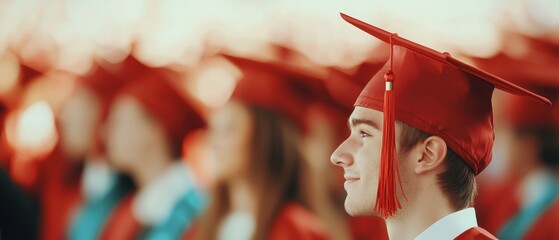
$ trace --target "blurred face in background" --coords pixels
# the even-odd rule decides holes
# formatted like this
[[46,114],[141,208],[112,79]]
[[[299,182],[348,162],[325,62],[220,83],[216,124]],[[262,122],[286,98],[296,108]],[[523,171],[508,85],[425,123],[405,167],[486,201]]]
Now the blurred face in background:
[[527,171],[531,170],[539,164],[539,142],[536,136],[530,131],[526,129],[517,128],[513,128],[511,131],[510,137],[507,142],[509,151],[507,156],[509,157],[510,161],[509,165],[512,169],[514,173],[522,175]]
[[98,129],[99,120],[100,116],[101,106],[97,97],[94,93],[86,88],[80,87],[70,98],[66,103],[61,110],[59,117],[61,139],[60,140],[62,150],[72,159],[81,158],[85,156],[92,146]]
[[252,127],[252,122],[250,113],[248,108],[239,103],[233,102],[229,102],[223,107],[215,112],[212,116],[209,122],[210,144],[211,149],[215,157],[216,177],[222,180],[230,179],[244,173],[246,166],[249,162],[249,150],[251,145]]
[[110,110],[107,122],[107,140],[107,151],[109,158],[114,166],[119,170],[125,172],[130,172],[135,167],[140,167],[149,155],[153,145],[162,142],[165,135],[163,130],[144,108],[139,101],[132,97],[124,96],[120,96],[115,102]]
[[[309,161],[310,169],[319,177],[321,182],[325,181],[329,190],[337,196],[341,196],[345,198],[343,171],[337,167],[331,164],[329,160],[332,153],[339,145],[339,131],[344,131],[345,133],[346,127],[342,130],[338,128],[339,124],[334,123],[332,116],[322,111],[315,110],[315,111],[310,110],[308,117],[308,124],[307,132],[304,136],[304,149],[305,159]],[[324,179],[325,174],[332,177]]]

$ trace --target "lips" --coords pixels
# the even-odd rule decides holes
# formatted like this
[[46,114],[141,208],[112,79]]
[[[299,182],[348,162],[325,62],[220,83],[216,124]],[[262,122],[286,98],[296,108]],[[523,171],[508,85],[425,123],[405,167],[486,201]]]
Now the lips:
[[360,178],[358,177],[352,177],[344,176],[344,180],[345,178],[346,182],[350,182],[350,183],[360,180]]
[[353,182],[359,180],[360,178],[358,173],[353,171],[347,170],[345,170],[344,173],[344,179],[347,181],[351,181]]
[[344,188],[346,191],[350,191],[348,190],[351,185],[356,182],[360,180],[360,178],[352,176],[344,176],[345,181],[344,184]]
[[344,180],[345,178],[344,187],[347,190],[348,187],[352,184],[360,180],[360,178],[358,172],[353,171],[345,169],[344,170]]

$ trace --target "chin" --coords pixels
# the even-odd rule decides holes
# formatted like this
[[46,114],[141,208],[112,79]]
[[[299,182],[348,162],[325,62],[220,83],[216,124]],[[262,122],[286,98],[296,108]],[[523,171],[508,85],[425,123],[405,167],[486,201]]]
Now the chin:
[[358,202],[352,201],[348,198],[347,197],[344,206],[347,213],[349,215],[353,217],[362,217],[373,216],[377,216],[373,211],[373,207],[370,203],[362,202]]

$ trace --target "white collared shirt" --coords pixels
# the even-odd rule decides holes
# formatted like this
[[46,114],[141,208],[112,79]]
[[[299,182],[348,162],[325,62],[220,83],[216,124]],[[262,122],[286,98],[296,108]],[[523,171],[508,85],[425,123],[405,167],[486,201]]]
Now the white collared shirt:
[[438,220],[419,235],[414,239],[419,240],[449,240],[454,239],[464,232],[473,227],[477,227],[477,221],[474,208],[467,208],[462,210],[452,213]]

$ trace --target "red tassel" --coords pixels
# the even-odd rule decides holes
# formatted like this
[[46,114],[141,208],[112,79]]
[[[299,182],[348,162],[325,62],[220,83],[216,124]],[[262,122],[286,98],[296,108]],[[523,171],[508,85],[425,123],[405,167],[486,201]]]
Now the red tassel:
[[396,178],[402,192],[403,193],[400,177],[396,152],[395,127],[395,103],[394,82],[395,78],[392,69],[392,53],[393,47],[391,34],[390,43],[390,69],[385,75],[386,86],[383,110],[384,114],[383,123],[383,134],[380,165],[379,172],[379,178],[376,203],[374,209],[375,212],[386,218],[392,216],[402,207],[397,195]]

